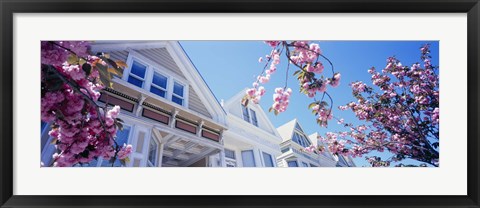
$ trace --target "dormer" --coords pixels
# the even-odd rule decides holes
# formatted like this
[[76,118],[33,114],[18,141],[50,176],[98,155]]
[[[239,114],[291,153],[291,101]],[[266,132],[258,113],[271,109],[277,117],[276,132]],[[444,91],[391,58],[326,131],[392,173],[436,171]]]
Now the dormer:
[[252,130],[258,130],[259,132],[263,132],[279,138],[280,136],[271,122],[265,112],[259,104],[249,103],[248,106],[244,106],[240,103],[242,99],[245,94],[245,90],[242,90],[224,103],[224,108],[228,115],[228,117],[243,125],[251,127]]

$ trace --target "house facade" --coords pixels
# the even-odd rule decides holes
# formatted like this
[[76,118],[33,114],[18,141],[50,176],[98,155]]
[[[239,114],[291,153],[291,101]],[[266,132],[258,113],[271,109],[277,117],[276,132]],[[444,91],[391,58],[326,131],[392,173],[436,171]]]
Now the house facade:
[[280,146],[281,138],[276,129],[270,121],[260,105],[252,103],[245,107],[240,103],[245,94],[245,90],[242,90],[226,102],[223,106],[227,114],[228,130],[224,132],[224,137],[225,161],[226,167],[277,167],[276,158],[281,155]]
[[280,144],[282,155],[277,158],[278,166],[281,167],[336,167],[337,161],[333,158],[328,150],[321,153],[319,152],[309,152],[304,149],[312,145],[316,147],[322,145],[315,136],[309,137],[304,131],[297,119],[295,119],[277,128],[278,131],[282,138],[282,143]]
[[[252,104],[244,108],[240,103],[245,91],[240,92],[222,105],[218,101],[179,43],[175,41],[97,41],[92,46],[92,52],[108,52],[113,60],[123,60],[128,66],[124,71],[122,77],[113,77],[113,87],[105,89],[98,101],[100,105],[117,105],[121,107],[122,111],[119,117],[125,122],[123,131],[117,132],[117,144],[132,144],[133,152],[125,166],[132,167],[286,167],[277,160],[282,156],[283,137],[272,124],[260,106]],[[48,135],[49,125],[42,122],[41,158],[43,165],[48,166],[52,163],[51,155],[56,151]],[[111,166],[110,162],[99,159],[83,165],[92,167]],[[316,166],[322,166],[323,163],[311,161]],[[118,162],[115,166],[124,166]]]

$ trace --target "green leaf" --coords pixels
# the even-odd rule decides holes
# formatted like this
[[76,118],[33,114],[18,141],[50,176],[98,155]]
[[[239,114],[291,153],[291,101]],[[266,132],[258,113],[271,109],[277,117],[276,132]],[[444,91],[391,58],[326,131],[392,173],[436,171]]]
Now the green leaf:
[[83,65],[84,64],[88,62],[85,60],[86,59],[81,58],[79,60],[79,65]]
[[310,109],[317,105],[317,102],[313,102],[308,105],[308,109]]
[[79,58],[74,54],[70,54],[67,59],[67,62],[71,65],[73,65],[78,64],[79,60]]

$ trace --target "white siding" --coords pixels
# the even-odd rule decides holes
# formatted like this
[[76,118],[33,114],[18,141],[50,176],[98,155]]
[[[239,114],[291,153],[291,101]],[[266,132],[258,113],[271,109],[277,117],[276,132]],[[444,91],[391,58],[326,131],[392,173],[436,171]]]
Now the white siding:
[[173,59],[165,48],[152,48],[154,49],[149,49],[135,50],[135,51],[143,56],[148,58],[153,61],[157,64],[162,66],[178,75],[183,78],[185,78],[185,77]]
[[[208,111],[205,106],[201,101],[198,95],[193,89],[192,87],[189,87],[189,99],[188,108],[201,114],[206,116],[210,118],[212,118],[211,114]],[[216,101],[211,101],[214,102]]]

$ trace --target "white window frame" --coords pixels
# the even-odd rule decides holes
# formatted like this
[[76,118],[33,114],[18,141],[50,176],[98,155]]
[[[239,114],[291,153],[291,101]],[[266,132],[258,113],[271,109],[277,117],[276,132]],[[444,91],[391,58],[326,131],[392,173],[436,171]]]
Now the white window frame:
[[[238,165],[237,161],[238,157],[237,155],[237,151],[236,151],[232,149],[225,148],[225,150],[232,151],[234,156],[234,158],[230,158],[225,155],[225,159],[226,165],[232,164],[234,166],[232,167],[237,167],[237,163]],[[226,166],[229,167],[231,166]]]
[[[180,81],[174,78],[172,79],[170,101],[176,104],[181,105],[173,101],[173,98],[174,96],[178,98],[182,99],[182,106],[185,106],[187,90],[185,89],[188,89],[188,85],[187,85]],[[183,86],[183,97],[181,97],[178,95],[174,93],[175,82]]]
[[276,163],[272,154],[269,153],[264,151],[261,151],[262,154],[261,155],[263,162],[262,160],[264,167],[267,167],[265,161],[264,153],[265,154],[267,154],[269,156],[272,163],[272,166],[270,167],[276,167]]
[[[125,81],[126,81],[130,84],[136,87],[139,87],[133,84],[128,82],[128,78],[131,76],[135,77],[134,78],[142,80],[142,87],[140,88],[144,88],[145,87],[148,74],[149,69],[149,65],[144,62],[143,61],[136,58],[133,58],[129,65],[128,72]],[[145,71],[145,77],[143,78],[139,77],[139,76],[132,73],[131,71],[132,65],[133,67],[133,62],[137,62],[145,66],[146,66]]]
[[[292,141],[301,146],[306,148],[307,147],[311,145],[312,145],[312,143],[309,139],[304,133],[297,130],[294,130],[292,137]],[[294,138],[296,133],[297,135],[298,133],[299,139],[298,137],[299,141],[300,142],[295,142]],[[304,147],[304,145],[302,145],[302,143],[306,142],[307,142]]]
[[[250,117],[251,120],[251,124],[257,127],[259,126],[258,122],[257,113],[256,111],[250,108],[249,109]],[[254,121],[254,119],[255,120],[255,124]],[[254,118],[255,116],[255,119]]]
[[[241,112],[242,114],[243,120],[249,123],[250,123],[250,115],[249,108],[240,104],[241,108]],[[246,109],[248,118],[248,122],[247,119],[245,116],[246,116],[244,112],[244,109]]]
[[[259,127],[259,123],[257,115],[257,111],[253,110],[252,108],[246,107],[242,105],[241,106],[241,112],[243,119],[243,120],[247,122],[247,120],[246,120],[244,112],[243,113],[244,107],[247,111],[248,117],[248,123],[252,124],[254,126]],[[255,114],[256,126],[253,122],[253,117],[251,112],[253,111]]]
[[[135,61],[147,66],[146,73],[142,88],[143,92],[148,95],[155,98],[160,99],[170,104],[186,107],[188,107],[189,101],[189,92],[190,86],[188,83],[188,81],[180,77],[164,67],[155,63],[154,62],[132,50],[131,49],[127,58],[127,64],[128,66],[123,74],[122,80],[133,87],[139,88],[139,87],[128,82],[128,78],[131,73],[131,68],[134,60]],[[152,85],[153,77],[154,73],[157,73],[166,77],[167,77],[167,83],[166,96],[162,97],[154,93],[150,92]],[[184,86],[183,100],[182,105],[180,105],[172,101],[173,91],[175,82]],[[162,89],[161,87],[154,84],[154,87]]]
[[[169,77],[166,75],[155,70],[154,69],[151,80],[149,89],[148,90],[150,93],[155,94],[155,95],[163,98],[167,98],[168,96],[169,81]],[[153,79],[155,74],[157,74],[166,77],[167,81],[166,86],[166,88],[161,87],[154,83],[153,84]],[[165,97],[163,97],[152,92],[151,93],[151,89],[152,87],[165,91]]]
[[[287,163],[287,167],[299,167],[299,161],[297,160],[287,160],[286,163]],[[289,162],[295,162],[297,166],[289,166]]]
[[255,155],[255,153],[254,149],[244,149],[246,150],[241,150],[240,153],[242,161],[242,167],[249,167],[251,166],[245,166],[244,164],[245,162],[243,156],[243,152],[247,152],[248,151],[252,153],[253,161],[253,165],[252,167],[257,167],[257,163]]
[[[159,158],[158,159],[159,155],[160,143],[156,138],[150,137],[149,143],[147,151],[147,166],[150,167],[156,167],[158,166]],[[153,141],[156,146],[155,155],[155,159],[154,163],[151,163],[150,158],[150,143]]]

